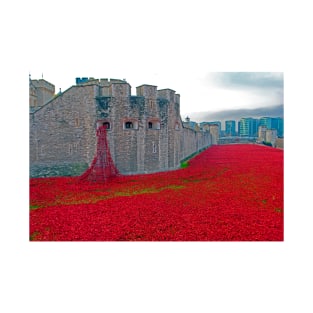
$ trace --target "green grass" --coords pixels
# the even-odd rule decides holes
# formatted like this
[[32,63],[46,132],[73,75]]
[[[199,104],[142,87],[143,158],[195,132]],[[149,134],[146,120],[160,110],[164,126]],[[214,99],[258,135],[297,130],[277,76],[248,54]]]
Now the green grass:
[[39,208],[41,206],[37,205],[30,205],[30,210],[34,210]]
[[159,188],[155,188],[155,187],[141,189],[137,190],[133,190],[119,191],[114,193],[113,196],[113,197],[124,196],[129,196],[141,194],[153,193],[157,193],[167,189],[177,190],[186,187],[182,185],[170,185],[168,186],[163,187]]
[[183,161],[185,162],[181,162],[181,166],[179,167],[184,168],[185,168],[189,166],[189,165],[188,161]]
[[98,194],[87,192],[80,194],[83,195],[80,199],[75,199],[76,194],[72,193],[62,194],[56,197],[54,201],[45,206],[38,204],[30,205],[30,210],[35,210],[43,207],[59,205],[64,205],[87,204],[93,204],[103,200],[106,200],[111,198],[120,197],[134,196],[134,195],[158,193],[164,190],[178,190],[186,187],[183,185],[169,185],[162,187],[149,187],[140,189],[132,188],[122,188],[122,190],[113,192],[110,194],[104,194],[101,192]]
[[193,153],[186,158],[181,161],[180,166],[181,168],[185,168],[189,166],[189,160],[190,160],[208,148],[203,148]]

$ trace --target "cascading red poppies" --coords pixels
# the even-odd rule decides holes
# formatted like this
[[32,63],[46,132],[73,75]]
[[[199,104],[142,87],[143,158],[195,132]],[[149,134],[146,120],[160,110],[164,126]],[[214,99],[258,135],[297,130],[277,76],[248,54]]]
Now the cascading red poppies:
[[92,162],[90,167],[80,176],[80,180],[95,182],[104,182],[113,177],[114,177],[120,174],[114,164],[113,160],[111,156],[108,142],[107,137],[106,126],[104,125],[97,129],[96,136],[97,134],[97,147],[96,154]]
[[214,145],[190,160],[187,168],[166,172],[141,175],[119,176],[103,183],[78,183],[77,178],[42,178],[30,179],[30,239],[40,241],[196,241],[282,241],[284,237],[283,198],[283,150],[254,144]]

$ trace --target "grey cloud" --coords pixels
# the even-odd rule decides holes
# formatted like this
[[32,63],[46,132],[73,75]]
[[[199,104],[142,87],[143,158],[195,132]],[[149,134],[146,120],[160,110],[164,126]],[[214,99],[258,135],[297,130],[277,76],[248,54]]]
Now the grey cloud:
[[279,72],[223,72],[219,73],[212,73],[213,81],[217,86],[228,88],[249,89],[253,88],[256,89],[267,89],[271,88],[276,89],[283,89],[283,73]]
[[231,110],[219,111],[211,112],[213,111],[199,112],[189,113],[188,115],[192,121],[193,120],[197,122],[208,121],[220,121],[222,122],[226,120],[235,120],[237,121],[241,119],[239,118],[246,117],[258,118],[265,117],[284,117],[284,108],[282,104],[280,105],[273,106],[248,109],[235,109]]

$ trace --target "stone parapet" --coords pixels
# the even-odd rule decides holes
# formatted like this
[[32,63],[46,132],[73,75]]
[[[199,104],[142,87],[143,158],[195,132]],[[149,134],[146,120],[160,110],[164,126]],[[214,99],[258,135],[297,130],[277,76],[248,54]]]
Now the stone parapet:
[[122,174],[141,173],[147,173],[177,169],[180,165],[180,161],[192,154],[212,144],[212,137],[210,133],[197,131],[183,127],[180,115],[180,96],[170,89],[157,90],[157,86],[149,85],[142,85],[136,88],[137,96],[131,96],[131,87],[126,81],[109,79],[89,80],[83,83],[73,86],[53,99],[37,110],[30,114],[30,172],[31,176],[80,175],[92,161],[96,151],[96,128],[103,125],[107,128],[107,136],[111,155],[115,165]]

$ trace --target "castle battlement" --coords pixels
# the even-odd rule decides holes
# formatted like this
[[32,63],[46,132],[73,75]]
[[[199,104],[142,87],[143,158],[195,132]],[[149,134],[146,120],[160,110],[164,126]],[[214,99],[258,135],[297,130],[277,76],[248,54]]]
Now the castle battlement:
[[211,145],[212,141],[211,134],[184,127],[180,114],[180,95],[171,89],[165,89],[157,90],[157,86],[145,84],[136,87],[136,95],[131,95],[131,86],[126,80],[82,78],[76,79],[78,83],[52,99],[38,110],[32,112],[30,120],[30,156],[31,176],[80,175],[92,162],[96,148],[96,129],[101,126],[106,126],[110,152],[115,165],[122,174],[147,173],[170,170],[178,168],[181,161],[193,153]]
[[83,78],[77,77],[76,80],[76,85],[93,84],[97,84],[103,86],[108,86],[112,84],[114,84],[127,83],[127,82],[124,78],[123,80],[119,79],[107,78],[102,78],[98,79],[91,77],[90,78],[86,77],[81,77]]
[[[125,79],[121,80],[122,79],[103,78],[99,79],[91,78],[76,78],[76,85],[83,86],[95,84],[101,87],[100,96],[131,96],[131,87],[129,83]],[[162,89],[158,90],[156,85],[144,84],[136,87],[136,96],[145,98],[150,99],[165,99],[171,102],[180,103],[180,95],[173,90],[169,88]]]
[[157,86],[144,84],[145,85],[143,85],[136,87],[136,95],[138,96],[142,96],[149,99],[156,99],[157,97]]

